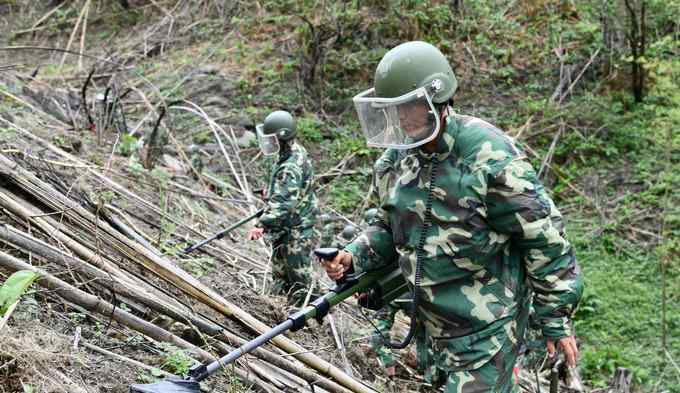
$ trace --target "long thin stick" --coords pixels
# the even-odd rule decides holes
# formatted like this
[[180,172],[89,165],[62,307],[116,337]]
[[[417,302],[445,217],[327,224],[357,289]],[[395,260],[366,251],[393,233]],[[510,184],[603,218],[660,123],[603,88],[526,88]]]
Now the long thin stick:
[[[178,347],[183,348],[205,361],[214,359],[212,355],[177,336],[126,311],[107,302],[96,296],[87,293],[61,280],[42,270],[28,264],[10,255],[0,251],[0,266],[13,271],[22,270],[29,270],[39,274],[38,284],[46,288],[54,290],[60,297],[77,304],[89,311],[104,315],[134,330],[142,333],[158,341],[169,342]],[[270,392],[280,392],[280,390],[263,381],[255,378],[247,372],[234,365],[233,369],[240,378],[257,385]]]
[[[72,31],[69,39],[66,46],[65,51],[69,51],[79,27],[85,13],[88,8],[84,6],[81,10],[75,25]],[[64,52],[58,68],[58,73],[60,73],[66,58],[68,52]],[[86,2],[85,4],[89,3],[89,0],[85,0]]]
[[[172,284],[185,293],[207,305],[224,315],[234,318],[258,333],[262,334],[270,330],[268,326],[239,307],[229,302],[222,296],[168,260],[154,254],[138,243],[128,238],[104,222],[99,222],[93,214],[78,204],[58,193],[52,187],[4,156],[0,154],[0,173],[24,188],[27,181],[38,188],[34,194],[44,203],[56,210],[64,210],[66,215],[85,229],[97,229],[119,252],[133,261],[143,266],[156,275]],[[374,392],[371,388],[354,379],[335,366],[310,353],[300,353],[297,358],[325,375],[329,375],[346,387],[357,392]],[[304,351],[299,345],[283,336],[272,338],[272,342],[289,353]]]
[[165,371],[148,365],[124,356],[111,351],[105,349],[93,344],[86,342],[82,342],[83,346],[91,350],[102,354],[121,361],[132,365],[139,368],[152,372],[158,373],[166,377],[172,376],[173,375]]
[[87,28],[87,22],[89,14],[90,4],[91,6],[91,0],[87,0],[84,9],[83,26],[81,31],[80,48],[80,55],[78,59],[78,71],[82,70],[82,62],[84,50],[85,40]]
[[342,360],[344,365],[345,371],[348,375],[353,376],[353,371],[350,364],[347,359],[346,354],[345,348],[339,335],[337,329],[335,325],[335,321],[332,313],[327,316],[334,340],[337,348],[340,352]]
[[563,95],[561,95],[558,104],[561,104],[564,98],[568,95],[579,80],[597,56],[599,53],[601,48],[598,48],[593,54],[590,58],[586,65],[583,68],[579,74],[575,79],[570,85]]
[[225,148],[219,135],[219,130],[223,131],[205,112],[202,108],[190,101],[184,101],[188,104],[194,107],[196,109],[178,106],[176,108],[185,110],[195,114],[205,119],[210,127],[227,162],[243,194],[249,199],[250,194],[244,185],[234,166],[232,161]]
[[[88,264],[77,258],[67,255],[59,250],[25,233],[6,224],[0,227],[0,240],[28,253],[32,253],[44,260],[54,262],[65,269],[76,271],[88,278],[95,279],[97,283],[124,296],[128,296],[155,311],[180,322],[184,323],[206,335],[214,338],[230,345],[244,345],[246,340],[203,317],[187,307],[160,293],[148,293],[140,287],[110,279],[108,274]],[[349,392],[337,384],[268,351],[262,348],[258,348],[252,353],[257,357],[307,381],[315,384],[331,392],[345,393]],[[224,352],[232,350],[228,347]]]
[[31,29],[35,29],[37,27],[44,21],[57,11],[65,4],[67,4],[67,2],[61,2],[61,3],[52,9],[35,22],[31,27]]

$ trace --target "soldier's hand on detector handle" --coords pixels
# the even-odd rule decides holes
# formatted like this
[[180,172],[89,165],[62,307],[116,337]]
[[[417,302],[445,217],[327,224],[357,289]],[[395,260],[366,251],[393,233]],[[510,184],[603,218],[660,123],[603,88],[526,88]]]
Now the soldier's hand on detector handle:
[[322,264],[327,274],[332,280],[337,281],[342,278],[346,271],[349,270],[352,264],[352,254],[344,250],[340,250],[333,260],[332,260]]

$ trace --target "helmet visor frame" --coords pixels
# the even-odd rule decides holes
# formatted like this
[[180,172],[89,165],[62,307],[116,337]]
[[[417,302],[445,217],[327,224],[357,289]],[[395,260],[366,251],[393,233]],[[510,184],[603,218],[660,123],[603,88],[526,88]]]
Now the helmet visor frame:
[[264,134],[264,124],[257,124],[256,127],[256,132],[259,145],[260,149],[265,156],[277,154],[280,150],[280,146],[276,134]]
[[426,88],[422,87],[395,98],[374,97],[375,89],[369,89],[355,96],[353,100],[366,142],[368,146],[375,147],[403,149],[408,149],[420,146],[434,139],[438,134],[440,127],[440,120],[430,96]]

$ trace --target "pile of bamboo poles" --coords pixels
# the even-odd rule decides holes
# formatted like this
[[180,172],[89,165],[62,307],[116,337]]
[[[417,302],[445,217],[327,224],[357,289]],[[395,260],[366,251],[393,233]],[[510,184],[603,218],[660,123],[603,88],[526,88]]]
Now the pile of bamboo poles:
[[[79,194],[69,187],[65,193],[62,187],[42,178],[50,178],[32,171],[26,154],[0,154],[0,207],[7,217],[0,226],[0,241],[9,246],[0,255],[0,268],[6,271],[33,270],[40,274],[39,284],[54,290],[53,294],[82,307],[88,312],[102,314],[154,340],[169,342],[188,351],[199,361],[210,360],[244,343],[247,338],[225,324],[214,322],[222,316],[255,334],[264,333],[268,326],[183,270],[175,263],[179,257],[164,257],[145,240],[146,236],[135,230],[134,220],[125,210],[93,205],[74,197]],[[281,336],[271,341],[277,348],[257,350],[230,369],[240,378],[268,392],[294,391],[310,391],[310,387],[332,392],[371,392],[370,388],[350,377],[338,368],[306,350],[286,337]],[[52,164],[57,160],[66,163],[93,182],[138,203],[136,210],[140,205],[151,214],[164,215],[187,233],[188,240],[197,240],[204,235],[176,217],[170,216],[126,187],[107,176],[99,169],[65,152],[13,123],[5,121],[24,137],[50,152]],[[261,260],[236,247],[222,242],[207,249],[212,255],[232,257],[232,263],[247,263],[253,268],[263,268]],[[147,315],[164,315],[200,338],[198,343],[189,342],[169,330],[150,323]],[[131,312],[103,299],[100,293],[116,292],[116,300],[133,306]],[[28,255],[32,257],[33,265],[27,263]],[[68,275],[51,273],[56,272],[69,272]],[[281,356],[282,351],[293,356]],[[64,278],[71,276],[71,284]]]

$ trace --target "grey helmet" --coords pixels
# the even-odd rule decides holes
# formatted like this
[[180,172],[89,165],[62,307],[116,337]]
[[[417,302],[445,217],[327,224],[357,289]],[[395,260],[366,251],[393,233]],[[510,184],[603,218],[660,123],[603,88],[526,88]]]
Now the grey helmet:
[[346,225],[343,230],[341,234],[341,236],[344,240],[349,241],[353,240],[356,237],[357,233],[357,228],[353,225]]

